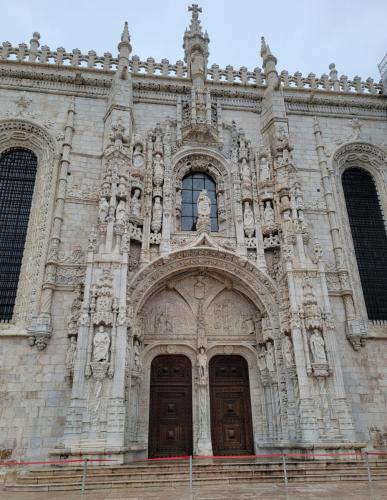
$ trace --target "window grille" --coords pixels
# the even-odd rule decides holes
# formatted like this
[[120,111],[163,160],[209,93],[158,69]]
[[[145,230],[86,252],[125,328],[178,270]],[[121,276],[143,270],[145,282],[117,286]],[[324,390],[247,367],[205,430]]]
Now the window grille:
[[34,188],[37,163],[37,158],[33,152],[23,148],[12,148],[2,153],[0,157],[0,320],[10,321],[12,318],[24,248],[32,197]]
[[342,180],[348,214],[357,262],[369,320],[387,320],[387,237],[383,218],[373,178],[364,170],[359,168],[350,168],[343,173]]
[[216,185],[211,177],[204,173],[198,172],[194,172],[184,177],[182,185],[182,205],[181,228],[184,231],[196,231],[197,213],[197,203],[200,193],[203,189],[207,189],[207,194],[211,201],[211,213],[210,217],[211,225],[211,231],[218,232],[217,204],[216,193]]

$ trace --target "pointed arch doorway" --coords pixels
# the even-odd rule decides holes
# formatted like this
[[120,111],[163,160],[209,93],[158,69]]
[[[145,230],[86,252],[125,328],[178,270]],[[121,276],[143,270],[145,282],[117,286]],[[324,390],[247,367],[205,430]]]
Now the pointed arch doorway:
[[192,455],[192,369],[190,360],[185,355],[159,355],[152,360],[151,369],[149,427],[149,458]]
[[209,367],[210,400],[211,406],[211,434],[213,451],[214,455],[246,455],[254,453],[252,420],[248,368],[247,362],[242,356],[234,355],[217,355],[210,360]]

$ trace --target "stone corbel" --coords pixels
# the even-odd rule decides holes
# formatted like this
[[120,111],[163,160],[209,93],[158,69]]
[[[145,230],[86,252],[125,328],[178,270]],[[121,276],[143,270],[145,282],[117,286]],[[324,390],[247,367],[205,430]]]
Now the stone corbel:
[[367,327],[365,321],[360,319],[346,320],[346,336],[355,351],[358,351],[360,348],[365,346],[367,335]]

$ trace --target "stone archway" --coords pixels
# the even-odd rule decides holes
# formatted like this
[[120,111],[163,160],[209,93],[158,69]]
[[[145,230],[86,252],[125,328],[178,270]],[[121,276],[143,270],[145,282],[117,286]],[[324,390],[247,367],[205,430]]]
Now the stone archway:
[[151,380],[150,373],[153,359],[159,355],[185,355],[190,359],[192,368],[193,440],[193,453],[203,455],[212,454],[210,416],[210,403],[208,366],[211,357],[217,354],[235,353],[244,357],[248,364],[248,383],[247,394],[251,392],[253,415],[252,426],[255,438],[250,443],[250,448],[261,439],[263,432],[262,386],[257,366],[257,353],[255,348],[261,335],[260,320],[265,315],[274,328],[278,325],[276,292],[269,278],[241,258],[215,248],[198,247],[176,252],[153,263],[137,275],[129,286],[135,324],[134,335],[142,339],[143,345],[141,378],[138,382],[138,420],[132,423],[138,430],[138,441],[148,448],[148,439]]

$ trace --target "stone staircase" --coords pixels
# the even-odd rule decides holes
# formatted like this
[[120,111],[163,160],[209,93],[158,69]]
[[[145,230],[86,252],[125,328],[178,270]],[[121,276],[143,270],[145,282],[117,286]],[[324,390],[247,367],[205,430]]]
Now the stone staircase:
[[[188,485],[189,477],[188,461],[180,461],[166,462],[140,462],[130,465],[87,467],[86,490],[121,488],[168,487],[184,486]],[[283,465],[282,461],[260,461],[253,459],[241,459],[231,460],[221,459],[213,460],[209,459],[201,460],[196,459],[193,465],[193,485],[206,485],[246,483],[283,483],[284,479]],[[19,471],[15,475],[10,474],[4,485],[4,489],[10,491],[65,491],[80,490],[81,486],[83,471],[82,467],[66,466],[56,466],[48,468],[41,468],[28,471]],[[362,460],[318,461],[298,462],[288,460],[287,465],[287,474],[289,483],[308,482],[353,481],[368,481],[367,469],[365,464]],[[370,460],[370,468],[373,481],[387,480],[387,460]]]

